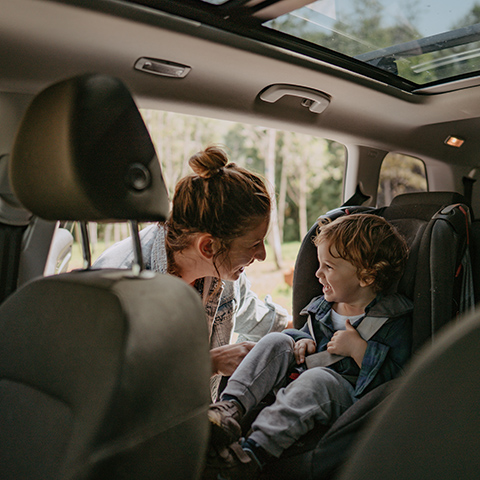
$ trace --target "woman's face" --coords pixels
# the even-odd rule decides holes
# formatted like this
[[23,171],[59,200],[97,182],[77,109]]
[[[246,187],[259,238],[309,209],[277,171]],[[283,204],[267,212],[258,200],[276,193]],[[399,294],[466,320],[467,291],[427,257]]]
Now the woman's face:
[[253,221],[254,227],[242,236],[235,238],[232,242],[229,251],[222,257],[218,260],[218,270],[222,279],[234,281],[238,279],[245,268],[256,260],[261,261],[265,260],[266,256],[266,252],[264,243],[264,239],[267,233],[269,225],[269,218],[263,218]]

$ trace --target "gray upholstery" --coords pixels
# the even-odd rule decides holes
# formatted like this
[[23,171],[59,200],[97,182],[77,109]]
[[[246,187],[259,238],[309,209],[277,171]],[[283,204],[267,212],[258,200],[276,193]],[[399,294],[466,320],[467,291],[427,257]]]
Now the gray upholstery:
[[1,307],[0,338],[0,426],[1,478],[5,480],[83,478],[118,479],[196,478],[208,435],[207,426],[203,420],[209,400],[210,361],[206,341],[208,335],[198,295],[179,279],[158,275],[153,278],[130,278],[124,272],[109,270],[79,272],[48,277],[28,284],[9,297]]
[[339,480],[387,479],[404,480],[418,479],[427,480],[453,480],[478,478],[480,467],[480,458],[478,454],[480,423],[478,408],[480,400],[480,377],[477,370],[480,339],[480,315],[476,312],[460,322],[445,329],[434,346],[424,350],[402,380],[402,384],[387,400],[369,428],[356,444]]
[[[405,272],[398,285],[398,290],[414,300],[413,329],[414,351],[418,352],[423,345],[431,343],[454,317],[459,310],[461,275],[457,275],[463,255],[469,247],[468,243],[470,222],[465,200],[460,194],[453,192],[427,192],[401,195],[395,198],[390,206],[377,209],[366,207],[343,207],[326,214],[330,219],[349,213],[371,213],[380,215],[392,222],[406,238],[410,248],[410,255]],[[358,436],[379,412],[399,385],[399,379],[395,379],[386,385],[378,387],[357,402],[340,417],[330,429],[319,425],[292,448],[286,451],[280,461],[272,465],[262,479],[278,479],[327,480],[335,478],[341,465],[357,447],[356,441]],[[315,224],[302,243],[295,268],[293,287],[293,315],[297,328],[304,324],[305,318],[298,313],[312,296],[321,295],[321,286],[315,276],[317,266],[316,249],[311,240],[316,231]],[[378,474],[372,467],[369,478],[398,479],[393,468],[386,475]],[[440,409],[442,393],[438,390],[435,396],[426,396],[425,404],[437,402]],[[385,436],[391,435],[389,441],[393,451],[395,432],[395,417],[391,417],[391,429]],[[373,448],[360,460],[367,463]],[[408,458],[399,451],[398,458],[408,463]],[[410,469],[411,475],[400,478],[426,478],[420,475],[413,475]],[[417,433],[412,428],[409,433],[413,436]],[[286,472],[296,472],[288,478]],[[441,208],[454,204],[454,208]],[[424,412],[426,422],[429,414]],[[356,478],[348,475],[344,479]],[[440,476],[427,478],[444,478]]]
[[10,173],[13,190],[22,204],[41,218],[52,220],[125,220],[152,221],[165,219],[168,213],[168,198],[153,144],[140,114],[129,92],[122,82],[112,77],[104,75],[85,75],[53,85],[39,94],[30,105],[21,123],[14,145]]
[[416,205],[424,207],[428,205],[434,206],[437,210],[439,206],[456,204],[459,203],[466,203],[465,197],[457,192],[447,191],[431,191],[429,192],[415,192],[398,195],[392,199],[391,206],[397,205]]
[[[1,480],[94,479],[194,479],[199,477],[203,464],[209,432],[206,413],[210,400],[209,380],[211,372],[208,335],[203,307],[197,292],[178,278],[146,272],[135,275],[130,270],[83,270],[32,280],[10,295],[0,307],[0,474]],[[11,160],[12,185],[19,198],[33,214],[50,219],[106,220],[110,219],[163,220],[167,212],[166,190],[148,132],[129,92],[118,80],[106,76],[88,75],[64,81],[40,93],[23,120]]]

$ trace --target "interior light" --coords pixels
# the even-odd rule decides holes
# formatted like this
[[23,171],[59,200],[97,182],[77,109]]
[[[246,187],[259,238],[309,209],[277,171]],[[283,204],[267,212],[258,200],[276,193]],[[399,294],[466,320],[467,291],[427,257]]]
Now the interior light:
[[448,136],[445,141],[446,144],[453,147],[457,147],[458,148],[462,146],[465,140],[455,136]]

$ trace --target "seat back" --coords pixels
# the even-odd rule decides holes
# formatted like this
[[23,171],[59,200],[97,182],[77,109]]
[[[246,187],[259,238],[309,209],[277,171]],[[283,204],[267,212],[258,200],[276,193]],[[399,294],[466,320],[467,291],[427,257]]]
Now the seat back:
[[[208,336],[204,310],[197,293],[180,279],[144,271],[87,269],[34,279],[15,291],[0,307],[0,466],[2,479],[119,479],[198,478],[201,473],[209,433],[206,413],[210,402],[209,381],[211,373]],[[168,213],[168,202],[158,160],[146,127],[129,92],[119,80],[105,75],[86,75],[61,82],[40,93],[28,109],[17,135],[11,160],[10,173],[14,192],[27,210],[46,220],[115,221],[163,221]]]
[[22,207],[16,198],[11,189],[8,172],[9,155],[4,155],[0,157],[0,303],[12,293],[16,288],[20,265],[20,257],[22,246],[22,241],[24,233],[32,217],[31,213]]
[[[413,323],[414,350],[418,352],[420,345],[433,341],[456,314],[460,307],[462,280],[468,281],[470,265],[468,261],[469,216],[462,196],[453,192],[435,192],[423,194],[407,194],[396,197],[390,206],[378,209],[366,207],[343,207],[326,214],[330,219],[350,213],[371,213],[381,215],[394,224],[405,237],[410,248],[410,254],[405,271],[398,285],[398,290],[411,298],[414,302]],[[329,428],[319,425],[283,454],[279,462],[273,463],[266,473],[265,479],[291,479],[290,472],[295,471],[299,478],[336,479],[339,469],[357,448],[357,438],[379,413],[395,392],[402,378],[398,378],[379,386],[360,399],[351,407]],[[294,321],[298,329],[306,321],[299,313],[311,298],[322,293],[320,284],[315,276],[318,263],[316,249],[311,240],[318,228],[314,225],[302,243],[295,267],[293,287],[293,307]],[[398,420],[392,414],[388,440],[393,451]],[[369,472],[369,478],[397,478],[394,467],[381,476],[373,467]],[[420,442],[431,442],[418,434],[418,430],[410,429],[409,436],[420,439],[415,448],[421,450]],[[435,402],[444,394],[437,390],[424,405]],[[370,448],[367,454],[362,455],[361,460],[367,462],[374,449]],[[425,478],[409,470],[409,475],[401,478]],[[423,418],[430,422],[427,406],[422,412]],[[471,300],[471,286],[463,289]],[[342,478],[355,478],[350,471]],[[355,467],[361,473],[363,466],[355,463]],[[402,470],[404,465],[395,464],[396,469]],[[426,478],[444,478],[440,475]],[[386,434],[378,438],[386,439]],[[461,308],[468,309],[464,303]],[[374,445],[381,445],[381,440]],[[409,460],[403,456],[403,461]]]
[[450,325],[441,332],[435,344],[423,349],[403,378],[400,385],[385,402],[369,426],[355,444],[345,466],[335,478],[339,480],[390,479],[402,480],[413,479],[436,479],[449,480],[477,478],[480,466],[478,451],[480,424],[478,409],[480,398],[480,376],[476,374],[478,366],[478,346],[480,342],[480,316],[477,311],[457,323]]
[[[398,195],[389,206],[376,209],[365,207],[343,207],[326,214],[325,217],[333,218],[350,213],[370,213],[379,215],[391,222],[406,239],[410,249],[407,265],[397,287],[398,291],[411,299],[414,303],[413,322],[413,346],[414,352],[427,341],[432,341],[437,332],[460,313],[467,310],[473,306],[473,288],[471,280],[471,264],[469,260],[470,222],[469,208],[465,205],[463,196],[455,192],[430,192]],[[316,249],[311,240],[317,229],[315,224],[302,243],[296,262],[293,285],[293,312],[295,325],[300,326],[306,321],[299,313],[313,296],[322,294],[321,286],[315,276],[318,262],[316,258]]]

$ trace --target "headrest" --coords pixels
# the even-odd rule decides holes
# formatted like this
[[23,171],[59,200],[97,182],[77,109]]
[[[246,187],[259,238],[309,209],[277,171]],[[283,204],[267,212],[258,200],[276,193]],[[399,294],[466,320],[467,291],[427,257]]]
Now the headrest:
[[15,140],[10,167],[10,175],[12,187],[20,202],[29,210],[40,217],[49,220],[117,221],[126,220],[151,221],[163,221],[168,213],[168,199],[159,164],[149,133],[130,93],[120,80],[106,75],[89,74],[62,81],[41,92],[32,102],[23,118]]
[[466,200],[464,196],[457,192],[443,191],[436,191],[432,192],[415,192],[402,194],[398,195],[391,200],[391,205],[409,205],[413,204],[426,205],[437,205],[439,209],[443,206],[461,203],[466,204]]

